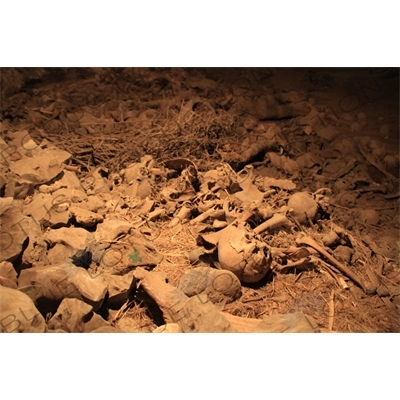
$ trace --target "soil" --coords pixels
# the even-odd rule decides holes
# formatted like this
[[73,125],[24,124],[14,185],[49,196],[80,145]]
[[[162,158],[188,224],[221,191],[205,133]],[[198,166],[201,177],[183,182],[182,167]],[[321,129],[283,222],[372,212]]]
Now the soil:
[[[247,164],[254,164],[256,173],[266,167],[278,179],[291,179],[299,190],[314,193],[323,189],[326,198],[331,200],[326,209],[320,209],[316,219],[296,228],[270,231],[261,235],[270,248],[281,249],[296,246],[295,237],[300,231],[314,238],[333,226],[342,229],[341,244],[352,247],[354,260],[347,265],[367,282],[375,281],[380,289],[377,294],[367,294],[350,279],[344,276],[345,285],[341,285],[322,266],[329,261],[317,253],[312,254],[321,261],[320,267],[293,268],[280,272],[274,268],[262,281],[255,284],[243,284],[241,298],[231,303],[219,305],[223,310],[241,317],[261,318],[267,315],[301,311],[313,317],[323,332],[400,332],[399,205],[399,70],[395,68],[148,68],[96,69],[86,68],[30,71],[16,70],[21,79],[16,83],[2,82],[2,120],[9,130],[28,129],[32,138],[38,142],[46,139],[72,154],[72,165],[80,168],[79,178],[83,181],[94,168],[103,167],[109,176],[116,174],[148,153],[160,164],[176,159],[183,163],[192,162],[201,174],[227,162],[237,173]],[[323,175],[319,167],[302,168],[297,176],[272,167],[266,160],[265,151],[244,162],[237,155],[243,135],[243,114],[232,112],[232,101],[242,96],[272,97],[296,91],[326,119],[340,133],[330,141],[314,132],[303,133],[298,115],[260,122],[275,122],[281,129],[287,144],[276,150],[293,159],[307,152],[325,156],[333,164],[343,161],[348,143],[353,144],[357,166],[340,176],[334,173]],[[154,270],[166,273],[170,284],[177,285],[183,272],[192,267],[187,254],[198,246],[197,237],[187,224],[182,224],[182,229],[172,233],[168,227],[173,215],[158,218],[151,226],[154,246],[165,258]],[[139,301],[124,314],[125,322],[143,331],[151,331],[157,326],[153,314]],[[276,210],[285,205],[289,196],[289,191],[279,190],[263,200],[266,206]],[[150,198],[160,202],[160,192],[172,183],[167,180],[158,183]],[[371,156],[371,140],[376,140],[385,151]],[[202,99],[190,107],[190,119],[182,111],[185,104],[196,98]],[[274,252],[274,265],[285,265],[289,260]],[[61,112],[49,106],[58,101]],[[346,190],[338,189],[341,178]],[[328,252],[335,254],[333,246]]]

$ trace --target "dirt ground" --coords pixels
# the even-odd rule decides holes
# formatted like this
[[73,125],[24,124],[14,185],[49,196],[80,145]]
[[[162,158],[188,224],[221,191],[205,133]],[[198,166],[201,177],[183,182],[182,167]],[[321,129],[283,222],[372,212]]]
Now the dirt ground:
[[[273,268],[260,282],[242,284],[242,297],[232,302],[219,304],[220,309],[237,316],[254,318],[300,311],[315,318],[322,332],[400,332],[399,201],[399,70],[394,68],[185,68],[166,68],[92,69],[26,70],[2,85],[2,120],[9,129],[28,129],[32,138],[39,142],[46,139],[72,154],[72,165],[79,168],[79,179],[84,182],[94,168],[104,167],[109,178],[146,155],[151,155],[158,165],[174,160],[194,165],[201,175],[226,162],[237,174],[247,165],[253,165],[257,181],[267,177],[295,182],[297,191],[309,192],[321,199],[317,217],[300,224],[296,221],[288,228],[262,232],[262,239],[273,249]],[[174,215],[167,212],[147,225],[156,250],[163,254],[163,260],[154,269],[167,274],[169,284],[177,285],[182,274],[192,268],[188,254],[199,246],[198,235],[189,223],[182,223],[180,230],[172,231],[169,227]],[[303,233],[322,243],[322,237],[333,230],[340,241],[323,247],[364,280],[377,286],[373,294],[368,294],[340,271],[329,269],[330,261],[317,252],[311,253],[319,262],[297,265],[296,255],[282,251],[296,245],[297,234]],[[281,129],[283,142],[244,159],[241,146],[257,125],[272,122]],[[152,331],[157,325],[154,315],[144,303],[138,301],[123,314],[125,326],[131,325],[143,331]],[[263,198],[262,205],[275,211],[284,208],[293,190],[280,187]],[[175,188],[171,179],[157,182],[148,198],[163,205],[162,195],[168,187]],[[274,164],[272,152],[297,162],[294,172]],[[263,114],[251,100],[268,98],[272,108],[277,107],[277,113]],[[316,111],[315,120],[304,120],[303,103]],[[351,248],[351,261],[340,254],[338,247]],[[280,111],[285,104],[293,108],[287,115]],[[247,99],[242,108],[235,108],[241,99]],[[189,118],[184,105],[191,104]],[[115,316],[117,310],[108,310],[109,316]]]

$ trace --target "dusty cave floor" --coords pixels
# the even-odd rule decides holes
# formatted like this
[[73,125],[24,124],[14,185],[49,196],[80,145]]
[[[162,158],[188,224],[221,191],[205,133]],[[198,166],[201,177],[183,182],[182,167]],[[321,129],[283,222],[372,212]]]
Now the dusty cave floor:
[[[350,288],[343,290],[338,289],[335,283],[317,270],[293,271],[289,273],[270,275],[257,285],[244,285],[241,299],[223,306],[223,310],[239,316],[258,318],[271,314],[301,311],[314,317],[323,331],[327,330],[330,316],[329,297],[335,289],[335,319],[333,331],[340,332],[400,332],[399,308],[400,302],[399,282],[395,282],[384,276],[396,272],[397,259],[374,254],[368,246],[371,241],[382,247],[386,243],[379,243],[379,239],[389,234],[398,240],[388,246],[400,246],[399,229],[400,225],[398,197],[387,199],[379,193],[367,192],[358,199],[357,208],[378,209],[380,214],[379,224],[372,224],[358,221],[346,206],[337,206],[330,217],[338,224],[349,231],[361,244],[364,261],[355,267],[360,273],[367,259],[373,272],[380,271],[384,283],[390,286],[390,306],[378,296],[367,296],[357,286],[349,284]],[[347,114],[356,121],[363,120],[363,125],[340,125],[342,137],[352,140],[357,137],[363,136],[376,139],[395,152],[399,150],[399,86],[398,75],[391,69],[373,69],[260,68],[251,69],[233,68],[197,68],[192,70],[194,76],[199,73],[223,86],[228,97],[233,94],[252,93],[261,96],[265,93],[272,94],[277,91],[296,91],[303,94],[311,103],[330,110],[332,119],[341,119]],[[196,246],[196,241],[186,227],[173,236],[164,231],[168,221],[159,221],[159,229],[163,232],[153,243],[165,257],[155,270],[166,272],[171,284],[177,284],[182,273],[191,267],[186,254]],[[80,80],[91,80],[91,77],[80,77],[75,80],[56,80],[42,86],[40,82],[35,82],[35,89],[28,89],[31,94],[33,90],[39,91],[41,95],[55,90],[60,94],[71,91],[71,87],[79,87]],[[156,326],[147,311],[139,308],[126,314],[133,325],[141,327],[144,331],[152,329]],[[163,87],[168,86],[163,77],[159,86],[141,87],[141,95],[156,103],[172,94],[166,90],[162,93]],[[376,183],[385,182],[385,177],[380,170],[369,167],[370,175]],[[65,131],[58,139],[53,131],[50,140],[66,149]],[[123,84],[118,79],[119,72],[108,71],[108,79],[121,86],[124,92]],[[179,149],[161,149],[156,153],[165,152],[164,156],[178,157]],[[389,172],[398,179],[399,167],[394,165]],[[129,101],[129,89],[126,96],[120,96],[117,102]],[[285,247],[285,235],[274,239]],[[173,84],[179,85],[179,72],[175,72]],[[185,147],[185,136],[181,137],[180,145]],[[153,96],[146,94],[146,90],[154,90]],[[218,156],[210,160],[217,166]],[[16,127],[25,120],[13,121]],[[116,152],[122,143],[115,143]],[[361,240],[368,236],[367,244]],[[223,137],[221,143],[230,139]],[[312,231],[316,226],[305,229]],[[205,93],[197,92],[201,97]],[[147,148],[151,151],[151,142]],[[286,121],[280,122],[284,127]]]

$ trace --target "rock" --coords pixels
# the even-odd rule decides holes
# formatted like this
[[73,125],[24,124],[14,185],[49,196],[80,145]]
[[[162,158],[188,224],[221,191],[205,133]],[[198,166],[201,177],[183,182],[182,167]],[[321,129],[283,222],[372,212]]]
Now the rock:
[[80,266],[86,268],[93,267],[93,262],[97,266],[101,263],[106,252],[105,247],[101,243],[92,242],[83,249],[80,249],[75,252],[71,258],[72,262],[75,266]]
[[133,229],[130,235],[125,238],[126,242],[130,244],[129,254],[126,256],[129,261],[128,265],[135,266],[155,266],[160,263],[163,259],[163,255],[159,253],[154,246],[152,241],[149,240],[145,237],[142,234],[139,230]]
[[93,196],[88,196],[87,201],[80,204],[80,207],[84,208],[93,212],[96,213],[100,210],[105,208],[105,202],[99,197],[95,195],[91,195]]
[[69,212],[65,209],[61,208],[57,200],[52,195],[39,193],[40,194],[35,195],[32,202],[27,206],[26,206],[24,211],[24,215],[31,216],[38,223],[44,227],[58,228],[67,226],[70,216]]
[[280,155],[274,152],[267,152],[266,155],[270,161],[272,166],[280,170],[282,170],[286,173],[291,175],[291,179],[295,178],[299,175],[300,171],[300,167],[295,160],[294,160],[289,157],[284,155]]
[[6,143],[2,137],[0,137],[0,155],[1,153],[0,162],[0,168],[2,171],[2,173],[4,173],[8,170],[8,166],[10,162],[10,158],[13,152],[15,152],[16,148],[10,146]]
[[235,331],[231,326],[227,319],[208,298],[206,294],[202,294],[189,298],[179,289],[161,281],[158,277],[142,268],[137,268],[134,273],[135,277],[139,280],[141,286],[151,298],[155,301],[162,312],[166,323],[178,323],[182,332],[231,332]]
[[104,219],[101,215],[97,214],[83,208],[76,206],[71,206],[69,209],[70,213],[74,216],[77,223],[82,226],[88,228],[86,227],[91,227],[99,223],[103,222]]
[[8,333],[15,332],[23,332],[42,333],[46,332],[46,325],[45,320],[39,312],[30,298],[21,291],[6,287],[0,286],[0,332],[4,332]]
[[386,286],[382,285],[380,285],[377,289],[377,293],[379,297],[387,297],[391,295],[390,292]]
[[48,321],[48,328],[53,330],[60,329],[70,333],[77,333],[88,332],[110,326],[109,322],[105,321],[101,316],[93,312],[93,307],[77,299],[67,298],[62,301],[53,317]]
[[17,284],[17,274],[14,268],[12,263],[7,261],[3,261],[1,262],[0,263],[0,276],[2,276],[11,280],[16,282]]
[[119,236],[123,234],[127,234],[132,228],[132,224],[124,220],[114,219],[105,219],[102,223],[98,224],[96,231],[94,235],[96,241],[99,242],[105,241],[106,242],[111,242],[115,240]]
[[241,284],[239,279],[233,272],[226,270],[219,270],[208,267],[199,267],[186,271],[181,277],[178,288],[184,292],[187,296],[191,297],[204,292],[208,295],[209,299],[214,303],[224,300],[229,303],[239,298],[241,294]]
[[255,332],[276,333],[295,333],[299,332],[308,333],[315,333],[319,332],[318,324],[312,317],[304,314],[300,312],[296,312],[296,313],[280,315],[271,315],[263,318],[255,330]]
[[324,234],[323,234],[321,238],[324,245],[327,246],[332,246],[339,242],[340,238],[339,237],[334,231],[331,231]]
[[152,332],[150,331],[152,330],[147,327],[143,327],[138,324],[138,322],[130,318],[126,317],[118,320],[116,324],[116,328],[121,330],[124,332],[132,333],[141,332]]
[[333,252],[333,256],[339,261],[347,264],[351,264],[351,259],[354,252],[354,250],[346,246],[339,245],[336,248]]
[[84,188],[75,173],[71,171],[64,170],[61,175],[57,182],[60,188],[53,191],[53,197],[59,202],[66,202],[69,204],[81,202],[86,200],[87,196]]
[[37,304],[41,303],[45,307],[61,301],[63,298],[75,298],[83,301],[92,306],[96,312],[101,306],[105,298],[107,291],[107,285],[102,276],[100,274],[93,277],[83,268],[77,267],[72,264],[66,263],[62,264],[44,267],[40,266],[22,270],[18,280],[18,288],[23,291]]
[[33,194],[34,188],[34,184],[28,181],[21,178],[14,174],[10,174],[7,179],[6,183],[5,196],[8,197],[12,197],[16,199],[23,199],[27,196]]
[[396,230],[388,230],[375,241],[376,247],[374,247],[374,252],[382,255],[393,260],[398,265],[400,265],[398,260],[400,255],[400,241],[398,229]]
[[316,216],[318,208],[318,204],[312,197],[312,196],[307,193],[303,192],[297,192],[290,196],[287,206],[293,210],[292,213],[299,223],[304,223],[307,221],[307,217],[313,221]]
[[18,201],[7,198],[8,199],[1,199],[0,206],[1,212],[0,210],[1,219],[0,242],[0,261],[13,261],[21,254],[24,243],[27,238],[27,231],[28,219],[22,215],[20,209]]
[[204,293],[190,298],[187,300],[180,311],[174,315],[174,322],[178,324],[182,332],[216,333],[219,332],[235,332],[230,323],[226,318],[208,298]]
[[17,284],[12,280],[8,278],[6,278],[0,275],[0,286],[6,287],[14,289],[17,289]]
[[264,120],[277,119],[300,116],[304,116],[308,114],[310,110],[310,107],[306,101],[297,102],[295,103],[281,104],[271,95],[264,95],[259,97],[245,96],[242,95],[237,99],[236,104],[232,107],[232,111],[237,110],[243,110],[242,112],[248,113],[260,120]]
[[144,237],[139,230],[133,229],[131,224],[114,219],[106,220],[102,223],[97,225],[97,229],[94,235],[97,242],[102,244],[104,250],[107,248],[107,243],[113,242],[117,237],[124,234],[125,232],[130,231],[130,235],[125,236],[121,243],[112,243],[110,247],[106,250],[101,260],[101,265],[107,268],[109,272],[111,267],[113,272],[119,275],[123,275],[130,271],[135,267],[140,266],[155,266],[162,261],[163,256],[157,252],[152,242]]
[[33,153],[32,157],[25,157],[22,159],[10,164],[10,170],[25,180],[35,184],[42,184],[50,181],[63,171],[63,167],[62,163],[66,162],[71,156],[70,154],[62,150],[54,148],[52,149],[46,149],[38,148],[31,152]]
[[133,163],[126,167],[124,175],[124,179],[126,183],[130,184],[134,181],[139,178],[142,178],[150,176],[150,171],[149,173],[148,167],[152,160],[152,156],[148,155],[142,157],[140,163]]
[[114,327],[110,325],[104,325],[94,330],[90,331],[90,333],[126,333],[125,331],[117,327]]
[[89,243],[93,242],[93,234],[82,228],[70,227],[68,228],[62,228],[54,230],[50,230],[43,233],[43,239],[51,246],[55,245],[56,243],[60,243],[73,249],[83,249],[87,247]]
[[86,193],[82,190],[78,189],[74,189],[68,188],[63,187],[53,192],[52,196],[53,196],[55,202],[67,204],[65,205],[69,206],[73,204],[85,201],[87,197]]
[[[85,190],[79,179],[76,174],[72,171],[64,170],[62,175],[58,180],[58,182],[67,188],[76,191],[80,191],[85,192]],[[87,196],[84,197],[87,198]]]
[[[57,243],[51,247],[47,252],[47,264],[61,264],[70,260],[73,260],[74,256],[81,250],[70,248],[70,247],[60,243]],[[74,265],[79,266],[83,266],[81,265],[76,265],[74,262]]]
[[90,186],[93,187],[92,192],[92,194],[105,193],[110,193],[109,187],[108,186],[108,182],[105,176],[108,175],[108,170],[104,168],[100,167],[93,171],[90,177],[87,178],[90,180]]
[[[14,149],[9,146],[5,140],[1,137],[0,138],[0,150],[2,155],[3,153],[4,157],[2,157],[2,162],[5,162],[6,160],[4,153],[8,154],[12,154],[12,151],[15,151],[15,146]],[[2,133],[5,129],[5,128],[2,121],[1,124],[1,130],[0,130]]]
[[11,197],[7,197],[3,198],[0,198],[0,216],[6,212],[9,209],[15,205],[15,202],[13,202],[13,198]]
[[136,197],[138,197],[142,199],[145,199],[152,194],[152,185],[150,180],[146,178],[141,178],[136,180],[136,182],[132,185],[132,189],[131,196]]
[[143,266],[154,267],[162,261],[164,255],[158,253],[152,242],[144,237],[140,232],[134,229],[132,230],[132,234],[125,237],[123,247],[117,244],[113,244],[110,249],[108,249],[103,258],[102,263],[109,267],[112,266],[115,273],[119,275],[124,275],[136,267]]
[[169,324],[162,325],[153,330],[153,333],[182,333],[182,332],[178,324],[174,323],[167,323]]
[[17,289],[17,274],[11,262],[6,261],[2,261],[1,263],[0,261],[0,280],[0,285],[15,289]]
[[380,222],[380,217],[379,213],[375,210],[371,209],[362,209],[364,210],[359,210],[357,214],[357,218],[363,223],[369,225],[376,225]]
[[[37,76],[41,74],[43,69],[41,68],[36,72],[31,71],[26,74],[24,73],[25,71],[19,68],[13,68],[9,67],[5,68],[2,67],[1,85],[1,89],[2,101],[4,101],[10,96],[20,91],[28,80],[28,76],[31,77],[33,73],[36,75],[36,78],[43,78],[43,76]],[[28,68],[32,70],[36,70],[36,68]]]
[[41,261],[46,259],[47,246],[45,242],[42,238],[42,231],[41,227],[36,220],[28,216],[27,225],[27,230],[29,239],[28,244],[23,253],[22,258],[22,263],[25,267],[29,267],[33,264]]
[[304,125],[311,126],[314,131],[318,136],[323,138],[329,141],[332,141],[340,135],[340,130],[333,126],[328,123],[326,114],[318,111],[315,107],[306,115],[302,117],[297,118],[296,122],[300,124],[300,125]]
[[32,152],[33,151],[39,148],[38,144],[36,144],[30,136],[28,130],[20,130],[22,131],[8,132],[7,135],[11,140],[8,142],[8,146],[12,149],[14,149],[14,153],[10,154],[13,156],[18,154],[18,159],[21,159],[26,156],[30,157]]
[[[2,172],[1,170],[0,175],[0,189],[3,189],[6,184],[7,180],[7,178],[5,172]],[[10,196],[13,197],[15,196]],[[8,197],[7,195],[6,197]]]
[[392,299],[392,303],[398,306],[400,306],[400,295],[394,295]]
[[122,276],[106,274],[102,275],[106,283],[108,288],[108,292],[107,305],[112,306],[120,306],[128,300],[128,295],[131,287],[134,281],[134,277],[132,273],[127,274]]

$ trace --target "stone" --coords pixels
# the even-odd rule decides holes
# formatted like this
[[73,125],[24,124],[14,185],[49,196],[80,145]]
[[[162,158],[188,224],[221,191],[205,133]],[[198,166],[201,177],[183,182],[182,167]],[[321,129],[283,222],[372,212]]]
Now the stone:
[[1,263],[0,261],[0,279],[3,278],[3,281],[0,281],[0,285],[12,288],[17,289],[17,273],[14,268],[11,262],[6,261],[2,261]]
[[143,236],[140,231],[133,229],[132,234],[124,237],[122,245],[118,243],[113,243],[103,256],[101,264],[108,268],[112,267],[115,275],[124,275],[127,273],[140,266],[154,267],[162,261],[163,255],[158,252],[151,241]]
[[15,204],[12,197],[3,197],[5,198],[0,198],[0,216],[13,206],[13,204]]
[[17,200],[10,200],[8,199],[0,202],[0,208],[4,211],[0,211],[1,219],[0,242],[0,261],[13,261],[21,254],[25,240],[27,239],[27,231],[28,219],[21,214],[19,204]]
[[2,169],[6,166],[8,167],[10,160],[11,155],[14,153],[17,148],[16,146],[11,146],[5,142],[3,138],[0,138],[0,152],[1,156],[0,158],[0,162]]
[[86,200],[87,198],[84,187],[83,186],[76,175],[75,172],[64,170],[56,183],[61,187],[53,192],[53,197],[59,199],[58,202],[64,201],[68,202],[68,204],[81,202]]
[[205,292],[213,303],[223,300],[229,303],[237,299],[241,296],[241,284],[239,279],[233,272],[226,270],[220,270],[209,267],[198,267],[185,271],[182,276],[177,287],[184,292],[187,296],[191,297],[201,293]]
[[108,287],[108,292],[107,305],[112,306],[120,306],[128,300],[128,295],[131,287],[134,281],[134,277],[132,273],[129,273],[122,276],[107,274],[103,274],[102,276]]
[[46,231],[43,235],[43,239],[51,246],[55,245],[56,243],[60,243],[73,249],[83,249],[87,247],[89,243],[93,242],[93,234],[85,229],[73,227],[65,228],[64,227],[59,229]]
[[6,182],[5,195],[7,197],[11,197],[15,199],[23,199],[27,196],[33,194],[34,190],[34,184],[28,181],[21,178],[14,174],[10,174]]
[[93,312],[93,307],[75,298],[65,298],[60,304],[56,312],[48,322],[48,328],[54,330],[60,329],[66,332],[73,333],[84,333],[110,326],[110,323],[105,320],[99,315]]
[[83,268],[74,266],[68,262],[63,264],[48,266],[37,266],[27,269],[21,271],[18,281],[18,288],[28,295],[36,304],[53,304],[59,302],[65,298],[75,298],[83,301],[90,305],[97,311],[101,306],[107,294],[107,284],[101,275],[97,275],[93,277]]
[[76,222],[80,225],[84,227],[90,227],[94,226],[99,223],[103,222],[104,218],[100,215],[80,207],[76,206],[71,206],[69,209],[70,213],[75,217]]
[[131,318],[125,317],[120,319],[119,319],[116,324],[116,328],[121,330],[125,332],[131,333],[148,332],[152,332],[150,331],[152,330],[147,327],[143,327],[136,321]]
[[347,246],[344,246],[340,245],[335,248],[333,252],[333,256],[339,261],[347,264],[351,264],[351,260],[353,253],[354,255],[354,250]]
[[94,237],[97,242],[101,242],[103,241],[107,242],[111,242],[115,240],[119,236],[123,234],[127,234],[132,228],[132,224],[124,220],[114,219],[105,219],[102,223],[98,224]]
[[54,202],[61,204],[63,203],[69,206],[70,205],[75,203],[79,203],[85,201],[87,197],[86,193],[82,190],[67,188],[63,187],[53,192],[52,195],[54,199]]
[[66,170],[64,170],[62,175],[58,181],[60,184],[65,185],[68,189],[72,189],[76,191],[80,191],[85,192],[85,190],[75,172]]
[[108,175],[108,170],[104,168],[100,167],[93,171],[91,175],[91,176],[87,178],[90,179],[90,184],[93,188],[92,191],[93,194],[104,193],[110,193],[110,190],[108,186],[108,182],[106,178],[105,179],[105,175]]
[[0,286],[0,332],[4,333],[21,332],[42,333],[46,332],[46,325],[45,320],[36,307],[31,299],[24,293],[18,290],[6,287]]
[[380,222],[380,217],[379,212],[373,209],[361,209],[363,210],[359,210],[356,216],[356,218],[363,223],[369,225],[376,225]]
[[29,240],[27,246],[24,251],[22,257],[22,264],[26,267],[28,267],[35,263],[39,263],[46,258],[47,246],[46,242],[42,238],[42,230],[40,225],[37,221],[30,217],[27,218],[26,228],[28,235]]
[[337,243],[338,243],[340,239],[338,235],[333,231],[328,231],[330,232],[325,233],[321,238],[324,245],[327,246],[332,246]]
[[[125,182],[128,184],[132,183],[135,180],[139,177],[141,177],[148,172],[146,168],[143,164],[139,163],[134,163],[126,167],[124,175]],[[143,170],[143,172],[140,171]]]
[[44,227],[58,228],[67,226],[70,216],[67,210],[60,209],[58,203],[56,203],[52,195],[39,193],[35,195],[31,203],[26,206],[24,210],[24,215],[32,217],[38,223]]
[[[5,172],[1,171],[0,174],[0,189],[3,189],[7,182],[7,176]],[[8,197],[7,195],[6,197]],[[12,195],[11,197],[13,197]]]
[[0,276],[2,276],[12,280],[16,282],[17,284],[17,274],[14,268],[12,263],[7,261],[3,261],[1,262],[0,263]]
[[22,156],[20,157],[26,156],[30,156],[33,150],[40,149],[38,145],[33,140],[29,134],[28,130],[20,130],[22,131],[8,132],[7,135],[11,140],[7,144]]
[[104,325],[100,327],[89,332],[92,333],[126,333],[125,331],[117,327],[116,327],[109,325]]
[[37,184],[41,184],[49,182],[62,172],[63,168],[62,163],[66,162],[71,156],[70,154],[62,150],[54,148],[54,149],[40,149],[31,153],[36,153],[30,157],[25,157],[20,160],[11,163],[9,167],[11,171],[27,181]]
[[79,251],[79,249],[74,249],[70,247],[60,243],[57,243],[51,247],[47,252],[47,263],[52,264],[59,264],[73,259],[73,258]]
[[332,141],[340,135],[340,130],[333,126],[328,123],[325,113],[322,113],[315,108],[313,108],[307,115],[297,118],[297,123],[301,125],[311,126],[314,131],[318,136],[323,138],[329,141]]
[[178,324],[174,323],[167,323],[169,324],[162,325],[153,330],[153,333],[182,333],[182,332]]
[[187,300],[180,311],[174,315],[174,322],[178,324],[182,332],[215,333],[219,333],[235,332],[235,330],[226,318],[208,298],[204,293],[190,298]]
[[319,330],[317,322],[310,316],[304,314],[300,312],[288,314],[279,315],[281,314],[267,316],[259,323],[254,332],[277,333],[317,333]]
[[17,284],[12,280],[8,278],[6,278],[0,275],[0,286],[6,287],[14,289],[17,289]]
[[87,201],[80,204],[80,207],[84,208],[93,212],[96,213],[100,210],[105,208],[106,207],[105,203],[101,198],[96,195],[91,195],[93,196],[88,196]]

